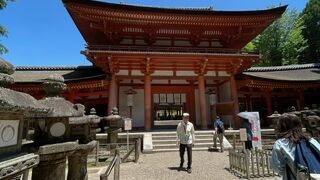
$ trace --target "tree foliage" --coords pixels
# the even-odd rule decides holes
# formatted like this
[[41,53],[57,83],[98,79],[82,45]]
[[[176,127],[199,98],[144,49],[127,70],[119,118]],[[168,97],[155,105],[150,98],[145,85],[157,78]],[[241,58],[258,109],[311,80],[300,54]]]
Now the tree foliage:
[[[4,26],[0,25],[0,37],[7,37],[7,30]],[[7,2],[10,1],[14,1],[12,0],[0,0],[0,10],[4,9],[7,5]],[[0,43],[0,54],[6,53],[8,51],[7,48]]]
[[318,0],[310,0],[303,11],[301,16],[303,20],[302,24],[305,28],[302,29],[302,33],[304,37],[307,41],[308,47],[303,51],[302,56],[301,62],[303,63],[320,62],[320,1]]
[[308,48],[307,40],[303,37],[302,32],[303,28],[304,30],[305,28],[303,25],[303,19],[304,18],[300,17],[295,24],[295,25],[288,36],[288,38],[285,43],[283,49],[283,54],[282,65],[297,64],[301,63],[303,60],[302,55],[304,51]]
[[296,10],[287,10],[282,17],[271,25],[262,33],[258,36],[243,49],[262,53],[262,59],[258,66],[274,66],[294,64],[313,63],[320,63],[320,0],[310,0],[300,15],[298,14]]
[[291,35],[291,29],[295,26],[295,22],[298,18],[298,14],[296,10],[289,10],[285,12],[282,18],[277,20],[271,25],[262,33],[258,36],[244,48],[246,50],[254,48],[254,51],[258,51],[262,54],[262,58],[258,66],[278,66],[284,64],[283,59],[288,59],[284,53],[284,48],[288,48],[287,41]]

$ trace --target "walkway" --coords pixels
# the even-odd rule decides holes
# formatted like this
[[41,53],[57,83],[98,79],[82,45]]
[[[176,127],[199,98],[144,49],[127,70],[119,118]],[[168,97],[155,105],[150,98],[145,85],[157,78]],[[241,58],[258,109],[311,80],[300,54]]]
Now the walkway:
[[[228,153],[226,150],[224,153],[215,152],[201,151],[193,151],[193,158],[192,173],[188,174],[186,171],[182,171],[178,172],[177,168],[179,164],[179,157],[178,152],[155,153],[153,154],[141,154],[140,158],[138,163],[125,163],[121,164],[120,169],[120,179],[123,180],[187,180],[238,180],[240,179],[225,169],[229,166]],[[100,169],[96,168],[89,168],[89,180],[99,180],[99,174],[97,173],[105,171],[105,168]],[[273,178],[260,178],[264,180],[269,180],[280,179],[272,177]]]

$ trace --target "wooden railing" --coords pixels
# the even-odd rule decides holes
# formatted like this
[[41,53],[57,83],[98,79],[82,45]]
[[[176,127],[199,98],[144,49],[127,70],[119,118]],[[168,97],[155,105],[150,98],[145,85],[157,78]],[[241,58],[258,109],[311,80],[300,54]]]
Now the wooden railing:
[[86,48],[90,51],[125,51],[146,52],[177,52],[198,53],[213,53],[238,54],[242,54],[241,50],[237,49],[225,48],[218,48],[198,47],[171,47],[151,46],[134,46],[114,45],[91,45]]
[[119,180],[120,178],[120,164],[121,160],[119,151],[117,148],[115,151],[115,155],[113,159],[110,163],[105,173],[100,175],[100,180],[107,180],[108,178],[108,177],[114,168],[114,180]]
[[229,157],[230,171],[236,174],[241,174],[239,175],[248,179],[252,178],[267,177],[274,176],[278,176],[271,167],[269,159],[271,158],[271,151],[265,150],[259,150],[257,149],[249,151],[250,150],[245,150],[245,151],[237,149],[230,149],[229,152]]
[[[134,162],[138,163],[140,152],[142,151],[140,150],[141,144],[141,139],[139,138],[136,140],[135,141],[134,146],[121,158],[119,149],[115,149],[115,154],[106,171],[106,172],[100,175],[100,180],[107,180],[112,171],[113,169],[114,171],[114,180],[119,180],[120,178],[120,164],[127,161],[128,157],[134,152]],[[120,145],[120,143],[115,143],[117,144],[109,144],[112,145]]]

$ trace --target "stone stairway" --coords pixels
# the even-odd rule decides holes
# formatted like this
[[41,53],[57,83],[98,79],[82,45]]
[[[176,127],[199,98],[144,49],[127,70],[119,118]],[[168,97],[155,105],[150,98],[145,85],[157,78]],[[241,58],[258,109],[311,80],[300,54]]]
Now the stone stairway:
[[[176,132],[174,131],[169,131],[167,132],[152,132],[152,140],[153,148],[152,152],[163,152],[178,151],[179,149],[176,143],[176,137],[177,139]],[[213,146],[213,136],[212,131],[195,131],[195,135],[196,141],[195,145],[192,150],[209,150],[209,148]],[[230,145],[227,141],[227,139],[224,139],[224,144],[227,149],[226,144],[228,147],[228,143]],[[219,141],[217,141],[217,145],[219,148]]]

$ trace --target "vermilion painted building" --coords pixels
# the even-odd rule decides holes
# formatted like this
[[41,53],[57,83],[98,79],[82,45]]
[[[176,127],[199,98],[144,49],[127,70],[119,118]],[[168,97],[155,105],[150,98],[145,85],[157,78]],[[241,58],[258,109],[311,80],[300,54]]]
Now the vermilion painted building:
[[[202,129],[206,129],[215,115],[219,114],[224,118],[225,123],[235,127],[239,127],[239,120],[235,117],[239,110],[260,110],[262,116],[269,114],[274,110],[278,110],[282,100],[277,97],[289,98],[301,108],[309,101],[304,92],[314,95],[319,99],[319,75],[310,81],[306,79],[299,79],[293,83],[284,73],[278,79],[267,72],[274,72],[275,76],[282,69],[272,68],[252,68],[248,70],[252,65],[259,61],[259,54],[251,54],[240,52],[242,48],[275,20],[280,17],[285,10],[286,6],[266,10],[250,11],[215,11],[210,8],[206,9],[178,9],[136,6],[120,4],[114,4],[89,0],[85,1],[64,0],[65,6],[88,45],[83,53],[94,65],[89,67],[59,67],[18,67],[15,75],[17,82],[12,88],[29,93],[40,99],[44,94],[41,88],[41,79],[50,74],[55,73],[64,75],[68,88],[64,95],[69,101],[82,103],[89,108],[96,107],[99,115],[105,115],[115,106],[119,107],[120,115],[129,116],[131,110],[127,104],[127,98],[126,91],[131,89],[137,92],[134,96],[132,109],[133,127],[142,127],[147,130],[176,124],[181,117],[182,112],[189,112],[191,116],[191,121]],[[296,66],[294,70],[315,73],[307,69],[319,69],[318,64],[307,66]],[[306,88],[300,86],[306,83]],[[289,95],[281,92],[291,92]],[[272,99],[278,99],[277,103]],[[285,71],[291,72],[290,68]],[[31,77],[25,76],[30,73]]]

